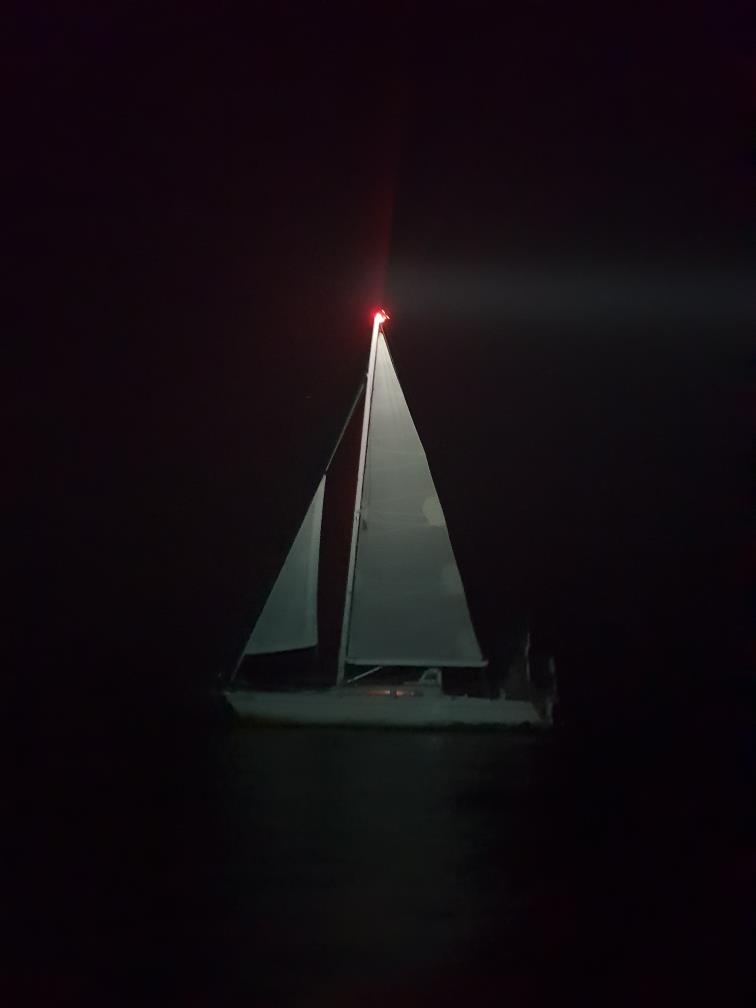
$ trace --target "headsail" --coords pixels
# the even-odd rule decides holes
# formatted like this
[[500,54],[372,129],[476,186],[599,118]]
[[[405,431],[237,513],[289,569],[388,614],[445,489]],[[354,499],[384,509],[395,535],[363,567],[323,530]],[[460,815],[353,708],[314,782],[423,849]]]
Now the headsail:
[[383,334],[379,332],[372,395],[346,653],[346,662],[361,665],[435,665],[475,667],[485,665],[473,628],[459,571],[455,560],[444,517],[425,454],[396,375]]
[[317,583],[322,510],[325,484],[325,474],[319,484],[301,526],[244,650],[244,655],[279,652],[315,646],[317,642]]

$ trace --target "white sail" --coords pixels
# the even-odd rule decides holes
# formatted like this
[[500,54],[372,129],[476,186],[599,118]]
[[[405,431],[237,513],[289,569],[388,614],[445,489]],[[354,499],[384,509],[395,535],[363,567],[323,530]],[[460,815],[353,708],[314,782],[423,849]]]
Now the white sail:
[[359,665],[429,665],[474,667],[485,665],[471,621],[464,590],[427,459],[401,389],[382,333],[378,335],[353,585],[347,633],[346,662]]
[[244,650],[244,655],[279,652],[315,646],[317,642],[317,585],[321,522],[325,480],[323,475],[300,528]]

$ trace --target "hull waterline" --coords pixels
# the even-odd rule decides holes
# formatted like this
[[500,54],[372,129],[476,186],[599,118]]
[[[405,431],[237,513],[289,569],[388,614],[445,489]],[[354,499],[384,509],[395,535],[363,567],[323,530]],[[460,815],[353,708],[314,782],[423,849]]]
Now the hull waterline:
[[411,691],[391,690],[379,695],[367,692],[361,694],[350,688],[334,688],[325,690],[293,692],[273,692],[249,690],[229,690],[224,694],[232,708],[241,719],[261,723],[285,725],[299,725],[431,728],[466,726],[547,726],[550,718],[541,715],[532,702],[524,700],[490,699],[440,694],[434,697],[412,695]]

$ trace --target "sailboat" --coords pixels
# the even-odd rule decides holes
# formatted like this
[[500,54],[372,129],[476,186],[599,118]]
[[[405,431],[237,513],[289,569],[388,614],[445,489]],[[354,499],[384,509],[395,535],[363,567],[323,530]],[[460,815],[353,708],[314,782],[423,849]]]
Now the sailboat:
[[[318,643],[317,594],[322,513],[327,473],[344,433],[343,429],[288,553],[243,650],[225,696],[239,717],[280,724],[433,727],[541,724],[550,720],[549,710],[531,699],[451,695],[444,691],[443,669],[481,669],[486,666],[472,622],[465,592],[428,462],[389,353],[384,326],[390,317],[383,308],[375,313],[365,382],[362,429],[338,660],[333,684],[329,688],[273,691],[249,688],[239,681],[238,671],[245,658],[252,655],[271,655],[315,648]],[[404,670],[411,677],[399,684],[378,681],[382,670]]]

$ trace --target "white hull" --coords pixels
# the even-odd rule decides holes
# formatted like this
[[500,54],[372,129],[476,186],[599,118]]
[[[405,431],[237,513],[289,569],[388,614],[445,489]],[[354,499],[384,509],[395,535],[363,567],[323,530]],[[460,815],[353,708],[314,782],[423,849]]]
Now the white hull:
[[531,702],[523,700],[491,699],[444,695],[413,695],[413,691],[404,687],[365,691],[345,687],[314,691],[288,692],[271,692],[248,690],[228,690],[225,695],[235,712],[242,718],[272,724],[428,728],[434,727],[543,725],[549,723]]

